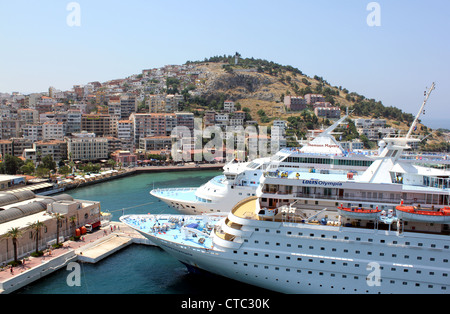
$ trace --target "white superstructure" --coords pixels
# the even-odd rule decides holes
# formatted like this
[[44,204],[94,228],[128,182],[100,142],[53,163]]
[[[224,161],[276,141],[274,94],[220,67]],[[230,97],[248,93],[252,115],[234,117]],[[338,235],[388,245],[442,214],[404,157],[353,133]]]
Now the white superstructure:
[[149,193],[160,199],[172,207],[185,214],[194,214],[229,211],[234,204],[248,197],[256,195],[256,189],[260,186],[263,174],[269,172],[273,169],[288,171],[295,168],[302,172],[323,173],[348,171],[361,172],[371,165],[375,156],[376,152],[346,152],[332,136],[332,131],[346,119],[348,115],[345,115],[313,140],[301,148],[284,148],[271,157],[258,158],[249,162],[230,161],[224,167],[223,175],[217,176],[198,188],[177,188],[155,189]]

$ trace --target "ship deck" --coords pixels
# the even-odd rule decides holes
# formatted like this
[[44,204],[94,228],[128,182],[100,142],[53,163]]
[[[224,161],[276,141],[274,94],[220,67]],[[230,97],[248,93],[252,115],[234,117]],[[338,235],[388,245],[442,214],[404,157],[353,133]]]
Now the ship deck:
[[151,194],[156,197],[160,197],[165,199],[169,199],[175,201],[184,201],[193,202],[197,201],[195,194],[197,190],[197,188],[177,188],[173,189],[169,188],[167,189],[158,189],[152,190]]
[[[263,221],[285,222],[298,223],[314,224],[315,225],[320,224],[319,220],[317,219],[306,220],[306,218],[301,209],[293,207],[291,210],[285,210],[281,209],[276,210],[274,216],[261,216],[257,214],[259,207],[259,201],[257,197],[250,197],[240,202],[233,208],[232,213],[239,218]],[[323,214],[329,217],[326,223],[328,225],[335,226],[339,225],[338,219],[330,218],[337,215],[337,211],[325,210]]]
[[238,217],[246,219],[249,219],[260,220],[258,216],[255,213],[256,206],[258,205],[258,198],[254,197],[251,198],[247,199],[246,199],[238,203],[233,210],[233,214]]
[[209,220],[205,222],[202,216],[162,215],[130,215],[128,216],[122,216],[120,220],[127,225],[149,236],[168,241],[200,248],[211,248],[212,244],[212,240],[207,233],[211,231],[215,222],[219,220]]

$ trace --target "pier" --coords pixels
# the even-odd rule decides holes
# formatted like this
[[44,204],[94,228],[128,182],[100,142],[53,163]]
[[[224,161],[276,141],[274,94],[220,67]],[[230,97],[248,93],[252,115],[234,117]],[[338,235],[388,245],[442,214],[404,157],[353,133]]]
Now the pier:
[[65,241],[62,248],[49,250],[42,257],[30,257],[25,259],[25,263],[19,266],[13,268],[12,273],[10,267],[3,268],[0,272],[0,294],[8,294],[13,292],[60,269],[64,268],[71,262],[96,263],[126,247],[132,244],[153,245],[153,243],[141,235],[124,224],[119,222],[111,222],[110,225],[104,227],[92,233],[83,235],[83,240],[75,241]]

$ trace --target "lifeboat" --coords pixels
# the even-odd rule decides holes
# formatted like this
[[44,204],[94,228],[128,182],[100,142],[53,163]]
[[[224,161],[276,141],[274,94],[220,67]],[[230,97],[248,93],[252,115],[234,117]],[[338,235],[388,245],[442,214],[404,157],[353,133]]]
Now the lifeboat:
[[396,207],[396,214],[398,218],[408,221],[424,222],[431,223],[447,224],[450,223],[450,207],[436,208],[438,209],[430,208],[422,208],[418,206],[410,206],[400,205]]
[[375,220],[379,217],[381,210],[378,209],[378,207],[375,209],[370,208],[370,209],[359,207],[352,207],[348,208],[344,207],[343,207],[342,203],[341,206],[338,207],[338,211],[341,216],[355,219],[370,220]]

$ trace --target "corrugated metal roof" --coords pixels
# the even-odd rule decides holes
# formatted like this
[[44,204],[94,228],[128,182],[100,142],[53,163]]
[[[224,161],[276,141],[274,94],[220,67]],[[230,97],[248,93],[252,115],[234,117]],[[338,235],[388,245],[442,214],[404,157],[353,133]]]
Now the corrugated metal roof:
[[24,216],[22,211],[18,208],[11,208],[6,210],[0,211],[0,223],[6,223],[6,222],[20,218]]
[[13,207],[7,210],[6,211],[6,212],[12,209],[16,208],[20,209],[23,214],[23,216],[31,215],[32,214],[37,213],[46,209],[47,208],[46,204],[42,204],[44,203],[33,201],[35,202],[27,203],[29,204],[20,205]]
[[67,194],[58,194],[60,195],[52,196],[52,198],[56,201],[61,201],[63,200],[72,201],[74,200],[73,197]]
[[27,192],[18,194],[16,193],[4,193],[0,194],[0,224],[4,223],[43,211],[47,210],[47,205],[54,202],[67,200],[68,201],[74,201],[73,197],[67,194],[62,194],[50,197],[41,197],[37,200],[28,203],[15,206],[13,205],[6,209],[1,207],[8,205],[25,201],[28,199],[23,200],[19,200],[19,197],[24,198],[32,196],[35,197],[34,193],[29,191]]
[[1,193],[0,196],[0,206],[2,206],[15,203],[18,202],[18,198],[12,193]]
[[35,194],[31,191],[28,190],[24,191],[13,191],[7,192],[14,194],[19,200],[20,201],[31,199],[35,197]]

